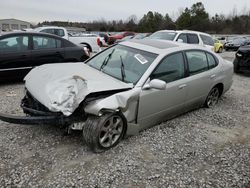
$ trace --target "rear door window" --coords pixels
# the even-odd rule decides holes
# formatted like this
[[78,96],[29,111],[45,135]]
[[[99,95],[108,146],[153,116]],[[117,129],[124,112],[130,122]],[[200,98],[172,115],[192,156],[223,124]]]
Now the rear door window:
[[207,54],[207,58],[209,67],[209,69],[211,69],[217,66],[218,64],[216,60],[213,55],[212,55],[208,53],[205,54]]
[[191,44],[199,44],[199,39],[197,35],[198,34],[190,34],[186,35],[188,36],[188,43]]
[[62,45],[60,40],[49,37],[39,36],[33,36],[33,48],[36,49],[46,49],[57,48],[61,48]]
[[206,53],[201,51],[187,51],[186,54],[187,59],[188,63],[189,71],[189,75],[194,75],[205,71],[208,70],[208,65]]

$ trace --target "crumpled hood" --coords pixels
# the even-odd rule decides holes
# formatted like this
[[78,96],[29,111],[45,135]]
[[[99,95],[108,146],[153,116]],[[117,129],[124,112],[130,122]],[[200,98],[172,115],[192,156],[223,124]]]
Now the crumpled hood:
[[128,84],[118,80],[95,69],[83,63],[62,63],[58,64],[49,64],[40,66],[33,69],[30,72],[24,79],[25,81],[25,86],[32,96],[45,106],[50,110],[54,112],[61,112],[67,116],[71,115],[88,94],[103,91],[126,89],[132,88],[134,84]]

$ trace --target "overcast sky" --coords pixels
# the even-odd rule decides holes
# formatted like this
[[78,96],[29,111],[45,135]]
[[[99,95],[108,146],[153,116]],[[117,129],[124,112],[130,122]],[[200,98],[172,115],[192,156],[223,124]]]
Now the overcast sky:
[[[178,16],[178,12],[182,9],[186,7],[190,8],[195,3],[199,1],[195,0],[84,0],[13,0],[0,0],[0,19],[9,18],[14,18],[36,23],[41,22],[46,20],[51,21],[73,21],[83,22],[103,19],[108,20],[117,20],[121,19],[126,20],[129,16],[134,14],[139,19],[149,11],[154,11],[159,12],[165,15],[167,13],[174,19]],[[206,11],[212,16],[216,13],[222,13],[227,15],[231,13],[235,7],[238,14],[250,11],[250,0],[200,0],[205,6]]]

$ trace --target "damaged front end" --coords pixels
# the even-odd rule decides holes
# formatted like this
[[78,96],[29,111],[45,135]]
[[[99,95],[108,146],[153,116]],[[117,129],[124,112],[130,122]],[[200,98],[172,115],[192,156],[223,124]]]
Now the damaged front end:
[[[7,122],[16,124],[37,125],[56,125],[63,126],[61,127],[67,126],[75,122],[78,122],[83,120],[84,114],[77,111],[79,111],[80,110],[76,110],[73,114],[69,116],[65,116],[63,113],[59,112],[52,112],[38,101],[27,91],[25,96],[22,100],[21,103],[21,107],[26,115],[27,116],[22,116],[12,115],[0,113],[0,120]],[[75,115],[78,114],[80,115]]]
[[[104,109],[106,113],[107,112],[116,112],[119,106],[117,103],[117,109],[111,108],[110,109],[104,108],[100,108],[99,103],[104,100],[104,101],[108,99],[112,98],[112,96],[117,97],[117,93],[125,93],[129,89],[121,89],[119,90],[105,91],[101,92],[91,93],[82,101],[72,114],[68,116],[61,112],[54,112],[52,111],[42,104],[26,90],[26,93],[24,97],[21,101],[21,107],[26,116],[22,116],[10,115],[0,113],[0,120],[7,122],[16,124],[37,125],[55,125],[63,127],[69,127],[75,130],[81,130],[84,123],[87,119],[89,115],[93,115],[100,116],[103,114],[100,110]],[[90,112],[89,108],[93,108],[93,103],[97,103],[96,107],[100,113]],[[107,108],[109,103],[108,101],[107,106]],[[87,110],[87,112],[84,111]],[[124,101],[123,104],[124,106]]]
[[[127,124],[136,123],[136,115],[140,88],[134,88],[133,84],[125,83],[104,74],[103,73],[83,64],[76,64],[72,65],[62,65],[58,68],[53,65],[46,65],[35,68],[25,77],[25,81],[26,93],[21,102],[21,107],[25,114],[24,116],[8,115],[0,113],[0,120],[15,124],[44,125],[55,125],[76,130],[81,130],[90,116],[94,116],[97,118],[108,113],[114,113],[119,112],[125,116]],[[61,71],[57,69],[62,69]]]

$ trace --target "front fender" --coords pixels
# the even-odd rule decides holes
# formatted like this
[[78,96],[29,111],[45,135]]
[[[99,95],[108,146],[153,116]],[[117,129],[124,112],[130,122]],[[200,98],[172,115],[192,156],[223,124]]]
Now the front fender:
[[124,112],[129,111],[135,111],[132,113],[136,113],[134,108],[130,110],[130,106],[135,106],[129,104],[135,104],[135,101],[138,101],[139,96],[141,88],[135,88],[128,91],[117,93],[106,98],[97,100],[89,103],[85,108],[85,112],[91,114],[95,115],[99,115],[101,112],[101,111],[105,109],[110,110],[116,110],[118,109]]

